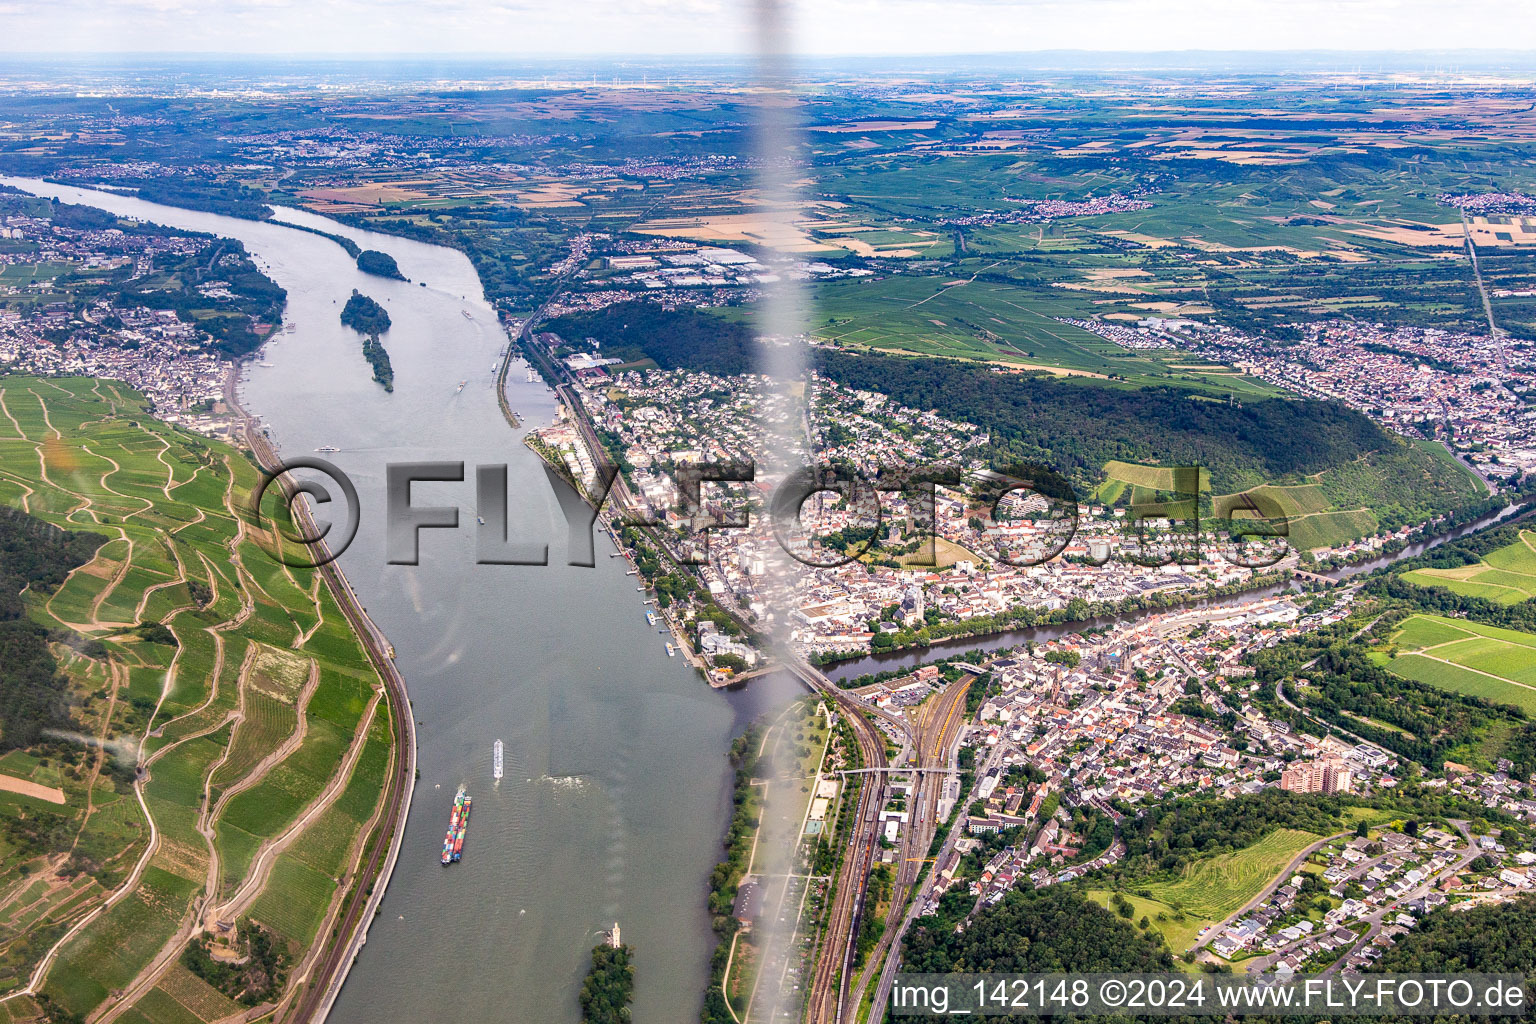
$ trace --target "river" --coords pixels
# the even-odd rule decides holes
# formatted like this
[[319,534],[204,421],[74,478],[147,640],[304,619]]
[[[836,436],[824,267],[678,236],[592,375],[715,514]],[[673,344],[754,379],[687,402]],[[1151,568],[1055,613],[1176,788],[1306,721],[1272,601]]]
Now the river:
[[[333,445],[332,460],[356,481],[362,507],[360,533],[339,561],[364,607],[395,646],[417,720],[420,775],[400,857],[378,919],[329,1019],[340,1024],[453,1019],[551,1024],[580,1019],[575,998],[591,947],[616,920],[637,952],[636,1022],[669,1024],[696,1019],[713,944],[703,899],[729,812],[731,774],[723,758],[730,739],[751,718],[800,690],[782,674],[724,693],[708,689],[645,621],[637,588],[605,536],[596,541],[596,568],[567,567],[564,520],[537,457],[520,443],[524,429],[550,421],[554,395],[516,369],[509,377],[509,402],[526,427],[510,429],[496,404],[494,363],[508,342],[466,257],[455,250],[363,231],[299,211],[279,210],[280,218],[342,235],[393,255],[410,283],[364,275],[334,240],[283,226],[167,207],[111,193],[1,176],[2,184],[162,224],[240,239],[265,272],[289,291],[286,318],[297,329],[275,335],[243,378],[242,399],[288,457]],[[461,529],[422,531],[420,566],[387,566],[384,553],[384,468],[388,461],[463,460],[466,482],[416,484],[415,504],[459,505]],[[474,560],[474,466],[507,463],[511,536],[550,544],[547,567],[478,566]],[[1048,638],[1084,628],[1079,623],[1032,628],[858,659],[827,668],[834,680]],[[339,311],[354,287],[384,304],[394,324],[383,340],[394,366],[395,392],[387,395],[372,379],[357,334],[339,324]],[[452,796],[467,784],[475,806],[463,863],[444,869],[437,858]],[[491,744],[505,741],[505,779],[491,782]],[[1358,572],[1424,551],[1439,537],[1348,571]],[[1276,589],[1210,600],[1233,605]],[[1497,516],[1449,533],[1462,536]]]
[[[340,1024],[447,1019],[552,1024],[580,1019],[576,996],[592,947],[616,920],[638,957],[634,1021],[667,1024],[697,1019],[713,944],[704,899],[730,811],[729,740],[752,716],[797,691],[788,679],[725,694],[710,690],[646,622],[637,588],[606,537],[598,537],[595,568],[566,567],[564,520],[538,459],[502,417],[495,397],[493,365],[507,342],[468,259],[459,251],[354,229],[294,210],[279,214],[392,254],[411,284],[364,275],[336,242],[311,233],[33,180],[0,177],[0,183],[156,223],[240,239],[264,271],[288,291],[286,319],[296,330],[275,335],[243,379],[242,404],[266,423],[279,449],[289,458],[334,445],[327,457],[352,477],[360,493],[361,527],[340,563],[361,602],[394,645],[417,721],[420,775],[398,865],[375,923],[329,1019]],[[419,566],[389,566],[384,557],[384,480],[387,461],[463,460],[466,482],[416,484],[413,502],[460,506],[460,530],[423,530]],[[511,537],[550,543],[548,567],[476,566],[474,466],[507,463]],[[394,324],[383,340],[396,371],[393,395],[374,384],[357,334],[339,324],[339,311],[354,287],[383,303]],[[444,869],[437,859],[453,794],[466,784],[475,805],[463,863]],[[528,428],[550,421],[554,395],[514,370],[508,398]],[[505,742],[505,778],[491,781],[491,747],[497,737]]]
[[[822,667],[823,673],[833,681],[848,681],[867,674],[909,669],[933,660],[969,654],[994,652],[1029,642],[1042,643],[1088,628],[1101,628],[1133,620],[1137,615],[1097,617],[1082,621],[1024,627],[979,637],[956,639],[933,644],[929,647],[916,647],[878,653],[836,662]],[[1404,559],[1415,557],[1446,542],[1469,534],[1514,515],[1521,510],[1521,506],[1511,505],[1459,527],[1407,545],[1402,550],[1322,573],[1335,580],[1342,580],[1378,569]],[[1235,606],[1295,589],[1289,582],[1195,601],[1184,607],[1192,609]]]

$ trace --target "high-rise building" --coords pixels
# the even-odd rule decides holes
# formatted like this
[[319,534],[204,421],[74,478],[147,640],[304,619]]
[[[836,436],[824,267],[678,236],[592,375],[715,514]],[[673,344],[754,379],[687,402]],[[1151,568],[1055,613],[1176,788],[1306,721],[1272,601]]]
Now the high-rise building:
[[1350,792],[1352,787],[1352,773],[1344,764],[1336,760],[1324,760],[1314,762],[1294,764],[1282,772],[1280,784],[1282,789],[1292,792],[1333,794]]

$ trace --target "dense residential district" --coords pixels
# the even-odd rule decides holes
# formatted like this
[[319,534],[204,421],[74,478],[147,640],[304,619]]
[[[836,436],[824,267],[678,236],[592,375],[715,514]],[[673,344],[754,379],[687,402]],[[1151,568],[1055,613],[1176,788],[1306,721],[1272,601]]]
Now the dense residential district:
[[128,231],[88,209],[0,193],[0,365],[17,372],[47,375],[103,377],[123,381],[145,393],[160,418],[212,436],[229,437],[230,427],[222,402],[225,386],[239,358],[271,334],[280,316],[282,291],[262,276],[236,242],[135,223]]
[[[1315,735],[1269,714],[1274,688],[1256,679],[1249,655],[1348,620],[1358,592],[1346,587],[1315,600],[1293,595],[1247,601],[1231,607],[1175,612],[894,675],[851,691],[868,708],[913,717],[956,681],[983,690],[973,719],[959,735],[958,762],[965,770],[945,783],[936,819],[955,823],[915,898],[917,915],[941,914],[947,897],[959,893],[972,914],[1021,885],[1039,889],[1078,879],[1094,893],[1128,853],[1121,826],[1145,810],[1194,793],[1257,800],[1269,789],[1356,799],[1363,816],[1342,818],[1331,836],[1296,831],[1295,851],[1285,851],[1272,882],[1227,917],[1193,928],[1187,958],[1277,975],[1366,966],[1435,907],[1506,902],[1536,889],[1536,799],[1505,762],[1488,773],[1448,763],[1442,777],[1424,776],[1419,765],[1338,729]],[[1513,826],[1455,819],[1440,827],[1405,820],[1377,823],[1368,816],[1369,802],[1404,785],[1465,800],[1518,823]],[[897,781],[883,810],[880,863],[898,866],[914,813],[906,798],[911,784]],[[1186,916],[1176,900],[1158,913],[1158,922]],[[808,827],[817,830],[827,802],[819,800]]]
[[1529,356],[1529,343],[1501,334],[1487,337],[1429,328],[1346,322],[1297,325],[1284,345],[1216,325],[1166,318],[1148,318],[1135,326],[1074,319],[1065,320],[1127,348],[1163,349],[1173,346],[1227,364],[1266,381],[1307,396],[1337,400],[1368,415],[1401,434],[1442,440],[1486,477],[1506,478],[1536,467],[1536,369]]

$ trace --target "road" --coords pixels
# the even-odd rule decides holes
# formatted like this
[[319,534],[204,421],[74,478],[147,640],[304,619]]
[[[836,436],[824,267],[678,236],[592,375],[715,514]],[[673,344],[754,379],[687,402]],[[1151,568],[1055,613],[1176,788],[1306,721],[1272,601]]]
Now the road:
[[[351,876],[340,919],[330,933],[338,938],[311,953],[311,961],[295,980],[307,984],[288,1020],[318,1024],[328,1015],[382,900],[403,842],[404,825],[414,789],[417,756],[415,726],[404,679],[394,664],[391,645],[362,608],[336,561],[329,561],[319,571],[382,680],[388,700],[394,744],[392,773],[387,783],[384,810],[372,827],[377,833],[365,865]],[[258,425],[239,405],[235,387],[236,369],[225,384],[225,399],[257,464],[270,471],[282,461]],[[319,534],[304,502],[290,504],[306,536]],[[291,481],[279,478],[286,494]]]
[[1209,928],[1204,939],[1192,948],[1201,951],[1227,928],[1261,905],[1305,863],[1308,857],[1333,840],[1351,834],[1348,832],[1339,832],[1324,837],[1309,845],[1301,851],[1267,884],[1256,895],[1227,917]]
[[1476,285],[1479,292],[1491,334],[1495,339],[1504,333],[1496,325],[1489,295],[1482,277],[1475,243],[1471,233],[1465,210],[1461,211],[1461,222],[1463,229],[1466,249],[1469,255]]
[[[1465,820],[1452,820],[1468,843],[1450,865],[1425,880],[1423,884],[1388,904],[1359,919],[1354,925],[1367,924],[1367,930],[1322,973],[1329,974],[1337,972],[1352,953],[1366,946],[1387,927],[1386,918],[1404,903],[1423,896],[1430,892],[1440,880],[1462,870],[1480,854]],[[1201,951],[1226,929],[1268,900],[1275,890],[1289,879],[1311,854],[1333,840],[1351,834],[1347,832],[1339,832],[1322,839],[1303,850],[1258,894],[1238,910],[1210,928],[1205,937],[1195,948]],[[1287,955],[1314,937],[1309,935],[1255,959],[1243,962],[1242,971],[1254,974],[1266,972]],[[1369,869],[1392,855],[1385,852],[1356,866],[1356,873]]]
[[1336,973],[1352,953],[1364,948],[1386,928],[1385,919],[1389,913],[1395,914],[1396,908],[1402,904],[1422,897],[1430,892],[1440,880],[1463,870],[1482,853],[1471,834],[1467,820],[1450,819],[1452,823],[1467,841],[1467,846],[1448,867],[1426,879],[1424,883],[1387,906],[1361,919],[1369,924],[1365,934],[1324,971],[1324,975]]
[[533,313],[524,319],[516,337],[509,340],[497,374],[495,383],[498,405],[509,426],[515,430],[519,428],[520,421],[508,402],[506,394],[506,385],[512,363],[518,349],[516,342],[525,344],[531,340],[534,325],[542,319],[549,306],[560,294],[573,271],[568,271],[555,281],[548,296]]

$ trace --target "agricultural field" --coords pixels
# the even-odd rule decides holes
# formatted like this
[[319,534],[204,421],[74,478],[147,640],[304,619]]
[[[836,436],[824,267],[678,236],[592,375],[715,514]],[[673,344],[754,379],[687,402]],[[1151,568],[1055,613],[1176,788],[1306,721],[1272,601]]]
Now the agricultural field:
[[[0,816],[8,825],[46,813],[54,831],[21,847],[0,839],[0,994],[23,992],[45,952],[57,952],[35,989],[61,1011],[84,1016],[110,1006],[138,1022],[217,1020],[236,1011],[240,993],[219,991],[187,972],[178,959],[182,946],[219,920],[237,923],[232,935],[219,939],[238,952],[247,923],[258,922],[300,963],[338,906],[345,878],[379,809],[393,757],[389,708],[380,680],[317,572],[284,567],[267,554],[240,504],[259,474],[244,453],[152,419],[141,396],[115,381],[0,377],[0,494],[20,510],[65,529],[98,533],[108,540],[54,592],[25,594],[30,617],[72,641],[53,645],[68,686],[71,713],[91,747],[57,741],[0,755],[0,771],[14,783],[0,788]],[[273,490],[268,517],[285,514]],[[206,917],[193,915],[206,897]]]
[[1104,312],[1089,293],[1047,286],[998,274],[979,261],[963,261],[943,276],[906,275],[825,283],[814,288],[812,330],[818,340],[849,348],[865,348],[921,355],[976,359],[1004,366],[1122,386],[1173,386],[1226,398],[1230,394],[1257,397],[1279,394],[1277,389],[1224,367],[1193,364],[1188,354],[1174,351],[1128,351],[1093,333],[1057,319],[1090,317]]
[[[1266,484],[1233,494],[1215,495],[1212,499],[1213,513],[1218,519],[1227,515],[1235,508],[1247,508],[1250,500],[1262,511],[1274,511],[1286,521],[1288,543],[1297,551],[1323,550],[1379,531],[1380,523],[1367,507],[1337,508],[1322,483],[1305,483],[1289,485]],[[1177,515],[1179,497],[1173,468],[1111,461],[1104,466],[1104,480],[1090,497],[1109,505],[1132,504],[1146,508],[1161,505],[1168,514]],[[1209,474],[1201,468],[1200,491],[1209,491]]]
[[1484,555],[1479,564],[1450,568],[1429,568],[1413,570],[1404,574],[1403,578],[1419,585],[1444,587],[1459,595],[1486,599],[1499,604],[1513,605],[1536,597],[1536,531],[1522,530],[1514,542]]
[[1521,708],[1536,715],[1536,635],[1436,615],[1418,614],[1404,620],[1391,637],[1388,649],[1372,652],[1371,657],[1394,674],[1439,688]]

